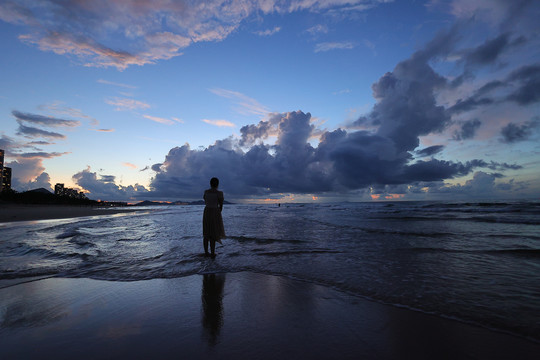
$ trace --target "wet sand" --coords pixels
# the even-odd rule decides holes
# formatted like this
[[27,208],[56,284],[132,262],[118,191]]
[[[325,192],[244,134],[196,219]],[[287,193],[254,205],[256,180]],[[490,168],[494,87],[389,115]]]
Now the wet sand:
[[243,272],[239,273],[195,275],[181,278],[123,282],[83,279],[50,278],[20,284],[0,289],[0,348],[5,359],[55,358],[60,359],[116,359],[177,358],[194,359],[211,358],[234,359],[238,358],[255,359],[465,359],[536,359],[540,351],[540,344],[509,335],[447,319],[373,302],[326,287],[283,277]]
[[101,208],[89,206],[51,205],[35,205],[0,203],[0,223],[22,221],[57,219],[91,216],[113,214],[117,213],[138,211],[138,209],[134,208],[125,208],[121,207],[107,208]]

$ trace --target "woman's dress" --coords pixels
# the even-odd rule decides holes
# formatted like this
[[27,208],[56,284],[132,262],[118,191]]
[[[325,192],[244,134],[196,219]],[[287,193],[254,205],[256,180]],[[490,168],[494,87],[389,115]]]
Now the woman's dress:
[[205,205],[203,217],[203,237],[219,242],[220,242],[220,239],[225,237],[224,227],[221,212],[220,204],[223,204],[224,197],[222,191],[211,189],[205,191],[203,198],[205,201]]

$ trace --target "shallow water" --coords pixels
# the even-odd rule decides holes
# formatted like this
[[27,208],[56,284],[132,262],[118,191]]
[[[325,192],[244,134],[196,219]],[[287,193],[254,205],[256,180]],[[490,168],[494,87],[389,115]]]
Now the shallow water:
[[218,257],[214,261],[203,256],[201,233],[202,206],[180,206],[160,207],[155,212],[117,216],[5,224],[0,226],[0,286],[25,281],[36,276],[80,277],[124,281],[144,279],[180,277],[196,273],[249,271],[286,276],[329,286],[381,302],[393,304],[470,322],[540,340],[540,202],[461,203],[399,202],[395,203],[362,203],[303,205],[230,205],[225,207],[223,214],[227,237],[217,248]]

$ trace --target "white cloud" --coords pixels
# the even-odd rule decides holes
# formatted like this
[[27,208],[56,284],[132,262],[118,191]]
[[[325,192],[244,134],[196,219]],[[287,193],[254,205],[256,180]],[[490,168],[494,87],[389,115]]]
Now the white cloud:
[[320,52],[324,52],[333,50],[352,49],[356,46],[355,44],[349,41],[344,41],[346,42],[325,42],[316,44],[314,51],[316,53]]
[[103,84],[126,88],[134,89],[138,88],[136,86],[120,83],[108,81],[103,79],[98,79],[97,82]]
[[202,121],[209,124],[220,127],[236,127],[234,126],[236,125],[229,121],[221,119],[204,119],[200,120]]
[[327,34],[329,31],[328,26],[323,24],[318,24],[307,29],[306,32],[307,32],[313,36],[317,35],[318,34]]
[[281,27],[277,27],[277,26],[272,29],[268,29],[263,31],[258,31],[254,33],[260,36],[270,36],[275,34],[281,30]]
[[137,169],[137,166],[134,164],[128,162],[124,162],[121,164],[125,167],[132,169]]
[[[42,0],[38,2],[0,2],[0,19],[26,28],[28,32],[18,37],[21,41],[37,46],[42,50],[74,58],[85,66],[102,67],[115,67],[119,70],[123,70],[130,66],[150,64],[182,55],[182,51],[194,43],[206,41],[221,41],[239,28],[243,21],[252,17],[270,14],[285,14],[302,11],[326,14],[335,13],[348,15],[364,11],[377,5],[379,0],[233,0],[228,1],[216,0],[186,2],[165,0],[117,1],[102,0],[84,1],[66,1]],[[276,28],[259,33],[265,36],[271,35],[280,30]],[[312,31],[325,31],[321,28]]]
[[112,98],[114,99],[110,99],[106,100],[106,103],[113,106],[116,106],[115,110],[118,111],[132,110],[143,109],[147,109],[151,107],[150,105],[144,102],[132,99],[126,98]]
[[235,110],[241,114],[247,115],[251,114],[258,115],[267,115],[270,111],[266,107],[258,102],[258,101],[239,92],[234,91],[225,89],[215,88],[210,90],[211,92],[221,97],[233,100],[235,102],[236,106]]
[[174,124],[175,122],[172,120],[159,117],[147,115],[143,115],[143,117],[153,121],[156,122],[163,124],[170,125]]

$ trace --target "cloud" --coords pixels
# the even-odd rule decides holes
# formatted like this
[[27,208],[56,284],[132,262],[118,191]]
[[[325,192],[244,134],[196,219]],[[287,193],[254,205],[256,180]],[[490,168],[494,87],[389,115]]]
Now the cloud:
[[509,37],[509,33],[505,33],[500,35],[493,39],[487,40],[481,45],[477,47],[466,52],[465,59],[467,66],[486,65],[494,63],[504,51],[508,50],[510,44]]
[[476,119],[472,119],[472,120],[465,121],[461,123],[461,129],[454,132],[453,139],[456,140],[461,140],[472,139],[475,135],[477,130],[481,125],[482,124],[480,120]]
[[112,128],[110,129],[90,129],[97,132],[113,132],[116,130]]
[[85,114],[79,109],[74,108],[65,106],[60,102],[58,101],[51,104],[43,105],[39,106],[39,109],[53,112],[57,114],[64,115],[68,115],[68,116],[82,119],[89,120],[91,124],[95,126],[99,125],[99,121],[91,116]]
[[144,65],[152,62],[157,59],[150,57],[146,57],[138,55],[134,55],[126,51],[118,51],[105,46],[82,34],[76,35],[55,31],[48,31],[44,34],[32,34],[20,35],[19,38],[23,42],[36,45],[43,51],[51,51],[59,55],[73,55],[81,59],[85,59],[84,66],[109,67],[115,67],[119,70],[123,70],[132,65]]
[[[421,184],[419,186],[426,186],[427,193],[433,196],[441,195],[447,198],[450,196],[453,198],[472,199],[492,198],[507,198],[521,191],[528,186],[522,182],[518,182],[512,179],[506,182],[496,181],[503,177],[497,173],[487,173],[482,171],[478,171],[473,174],[473,178],[468,180],[463,184],[450,185],[441,183]],[[410,190],[419,192],[418,185],[415,189]]]
[[323,24],[318,24],[316,25],[311,27],[305,30],[307,32],[313,36],[320,34],[327,34],[329,31],[328,26]]
[[281,29],[282,28],[277,26],[272,29],[268,29],[263,31],[258,31],[254,33],[258,35],[261,36],[265,36],[263,37],[271,36],[277,33],[281,30]]
[[28,159],[40,159],[47,158],[47,159],[61,156],[70,153],[66,152],[62,153],[54,152],[49,153],[45,152],[32,152],[30,153],[22,153],[12,154],[13,157]]
[[352,42],[348,41],[343,41],[345,42],[325,42],[316,44],[314,51],[316,53],[321,52],[325,52],[333,50],[353,49],[357,45]]
[[102,84],[111,85],[124,88],[134,89],[138,88],[136,86],[120,83],[110,81],[102,79],[98,79],[97,82]]
[[156,122],[163,124],[170,125],[174,124],[175,122],[172,120],[159,117],[147,115],[143,115],[143,117],[153,121]]
[[529,139],[533,133],[534,130],[538,127],[540,123],[540,119],[537,117],[530,121],[525,122],[521,124],[510,123],[501,129],[502,141],[506,143],[514,143],[524,141]]
[[240,114],[249,115],[251,114],[256,115],[260,115],[264,116],[270,112],[266,107],[258,102],[258,101],[239,92],[234,91],[225,89],[215,88],[210,90],[211,92],[218,96],[233,100],[236,106],[235,110]]
[[202,2],[192,2],[159,0],[123,1],[96,0],[89,2],[43,0],[37,3],[31,2],[20,3],[8,0],[0,3],[0,19],[23,27],[29,32],[18,37],[21,41],[37,46],[44,51],[50,51],[60,55],[69,56],[86,66],[103,67],[114,67],[121,71],[130,66],[150,64],[182,55],[184,49],[195,43],[207,41],[221,41],[237,30],[246,19],[269,14],[286,14],[302,11],[309,11],[315,13],[339,13],[347,16],[376,6],[379,1],[353,0],[344,1],[264,0],[235,0],[229,1],[213,0]]
[[0,137],[0,149],[6,150],[14,147],[18,147],[18,143],[12,138],[3,134]]
[[128,200],[143,196],[148,192],[142,185],[137,184],[128,186],[124,186],[115,184],[115,176],[107,175],[101,176],[98,180],[98,175],[88,167],[88,168],[77,173],[72,176],[73,181],[79,186],[88,192],[87,196],[92,199],[99,200]]
[[510,94],[507,99],[515,102],[521,105],[527,105],[539,102],[540,100],[540,63],[524,66],[512,72],[508,77],[508,81],[517,83],[518,89]]
[[19,135],[35,138],[36,137],[42,137],[50,139],[64,139],[67,137],[64,135],[59,133],[47,131],[36,128],[23,125],[19,122],[19,127],[17,133]]
[[47,141],[46,141],[32,141],[27,144],[32,145],[52,145],[55,144]]
[[434,155],[440,152],[444,149],[444,145],[435,145],[419,150],[418,150],[415,152],[418,156],[423,157],[433,156]]
[[8,162],[4,165],[12,168],[12,188],[18,191],[25,191],[43,187],[51,191],[50,176],[44,171],[45,169],[43,166],[41,158],[31,157],[33,158],[20,158],[14,161]]
[[[488,82],[475,91],[472,95],[464,99],[458,99],[455,104],[448,109],[449,114],[459,114],[465,112],[474,110],[481,107],[490,106],[499,103],[510,101],[522,106],[528,106],[540,102],[540,64],[535,64],[522,66],[514,70],[505,78],[501,80],[492,80]],[[500,94],[498,98],[492,95],[498,90],[504,90],[504,93]]]
[[23,121],[28,123],[50,127],[76,127],[81,125],[80,121],[72,120],[66,120],[47,116],[37,115],[38,114],[23,113],[15,110],[11,112],[15,118],[20,122]]
[[146,109],[150,108],[150,105],[144,102],[132,99],[126,98],[112,98],[114,99],[110,99],[106,100],[106,103],[113,106],[116,106],[115,110],[118,111],[135,110],[142,109]]
[[100,175],[100,181],[104,183],[114,183],[116,178],[115,176],[111,175]]
[[[420,137],[442,133],[457,121],[451,119],[458,109],[446,108],[437,101],[439,94],[452,88],[451,82],[432,68],[432,64],[453,54],[460,39],[461,24],[457,24],[444,31],[440,32],[426,45],[398,64],[373,84],[372,89],[376,103],[370,111],[355,122],[370,130],[342,130],[324,131],[316,128],[309,114],[301,111],[269,114],[258,123],[241,127],[239,139],[232,137],[218,141],[204,150],[192,150],[188,144],[171,149],[163,162],[153,165],[151,169],[157,173],[151,183],[151,194],[165,197],[167,193],[183,198],[198,198],[198,194],[212,176],[218,176],[225,191],[231,196],[238,198],[253,196],[266,197],[281,193],[311,194],[364,192],[371,187],[400,189],[406,193],[410,187],[424,193],[426,188],[444,190],[444,181],[470,175],[479,168],[501,171],[521,169],[521,165],[474,159],[466,161],[449,161],[432,158],[445,148],[440,144],[419,150]],[[457,139],[471,139],[483,121],[475,118],[459,123],[462,127],[453,134]],[[498,89],[507,88],[507,82],[493,80],[477,88],[474,94],[477,102]],[[511,74],[514,82],[521,81],[535,69]],[[275,145],[266,144],[266,139],[276,136]],[[493,179],[501,178],[500,172],[488,175]],[[418,161],[412,154],[432,159]],[[476,184],[480,183],[483,175],[476,175]],[[316,134],[318,141],[315,145],[310,142]]]
[[495,27],[498,27],[504,30],[523,28],[533,28],[537,25],[533,17],[526,16],[538,9],[538,3],[533,0],[499,1],[471,0],[453,0],[450,5],[452,14],[458,18],[463,19],[468,19],[472,18],[482,20]]
[[278,130],[276,126],[280,120],[280,114],[271,114],[268,120],[260,121],[257,125],[251,124],[244,126],[240,129],[241,135],[239,146],[252,145],[258,140],[264,140],[271,136],[278,135]]
[[[351,191],[379,184],[405,184],[421,181],[438,181],[468,174],[475,168],[502,165],[476,160],[463,163],[431,159],[410,164],[413,160],[406,150],[397,153],[397,146],[392,138],[364,131],[347,132],[341,129],[323,132],[316,148],[308,141],[317,130],[311,122],[311,114],[297,111],[271,115],[265,120],[256,125],[246,126],[241,129],[242,137],[237,139],[231,137],[217,142],[203,150],[192,150],[188,144],[171,149],[164,162],[151,166],[156,173],[151,185],[151,196],[176,196],[180,198],[198,198],[198,193],[211,177],[218,176],[224,189],[232,197],[265,196],[280,193],[302,193],[306,194]],[[277,134],[275,146],[256,141],[267,138],[271,134]],[[435,148],[429,150],[435,152]]]
[[122,165],[128,168],[135,169],[138,167],[134,164],[128,162],[124,162],[123,164],[122,162]]
[[236,125],[229,121],[221,119],[204,119],[200,120],[211,125],[213,125],[219,127],[236,127],[234,126]]

